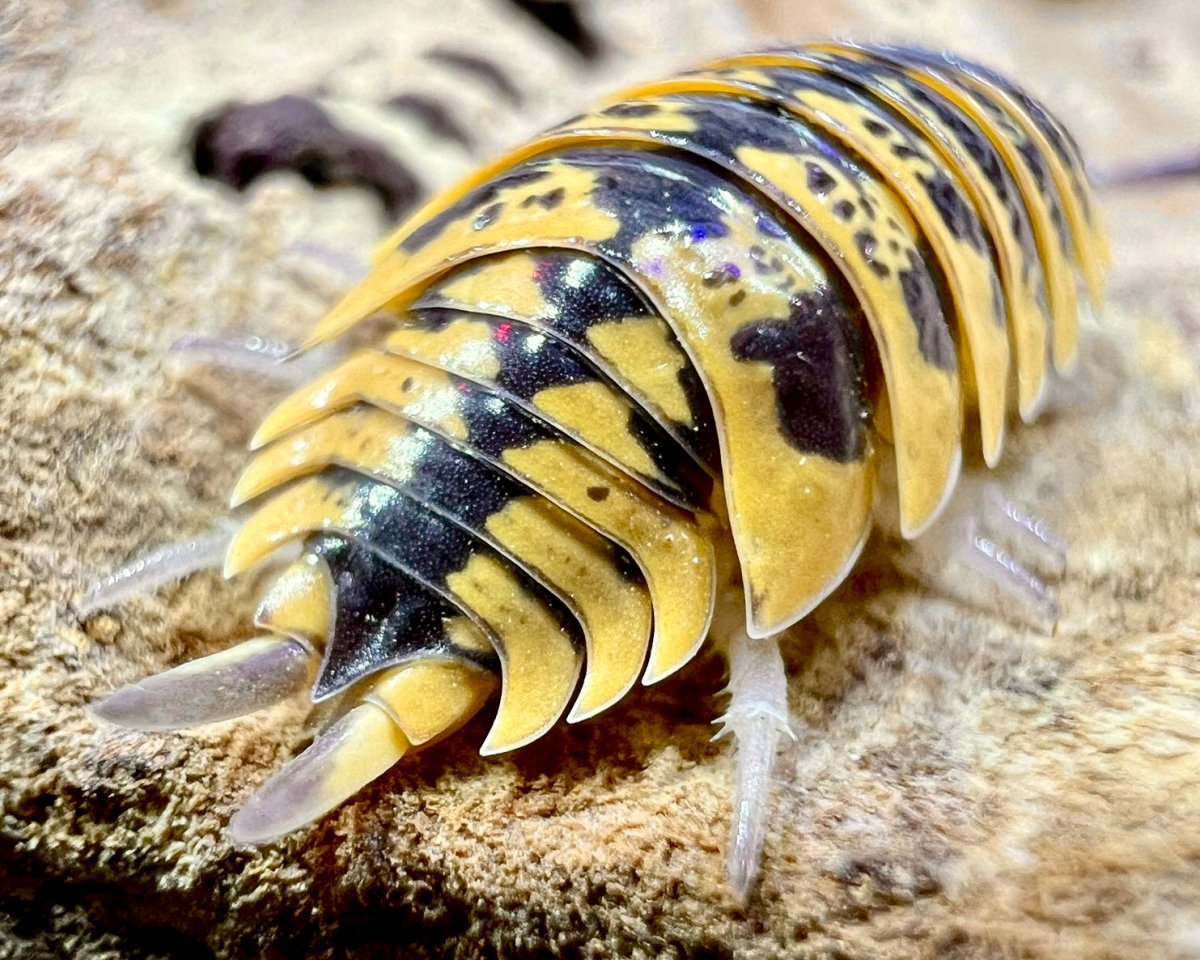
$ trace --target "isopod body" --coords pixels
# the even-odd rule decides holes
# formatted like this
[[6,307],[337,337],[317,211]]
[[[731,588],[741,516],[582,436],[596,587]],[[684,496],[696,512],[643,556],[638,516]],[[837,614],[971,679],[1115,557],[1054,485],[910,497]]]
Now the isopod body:
[[291,542],[302,546],[269,586],[255,619],[265,636],[120,691],[98,708],[108,718],[159,729],[250,711],[308,684],[313,702],[341,696],[347,709],[315,745],[262,789],[233,823],[239,840],[267,840],[321,815],[405,754],[457,728],[500,690],[484,753],[512,750],[540,736],[565,713],[580,721],[687,664],[712,630],[763,645],[810,611],[847,576],[873,525],[886,472],[902,534],[916,538],[936,519],[958,482],[964,433],[977,436],[986,463],[998,462],[1010,414],[1032,420],[1054,369],[1066,370],[1076,356],[1080,294],[1098,305],[1108,253],[1077,148],[1058,122],[1017,87],[974,63],[911,48],[820,43],[723,59],[695,72],[632,89],[538,137],[432,201],[382,244],[373,271],[317,325],[304,347],[333,342],[372,314],[389,319],[380,335],[276,406],[254,436],[255,455],[232,499],[251,508],[223,557],[227,576],[251,569]]

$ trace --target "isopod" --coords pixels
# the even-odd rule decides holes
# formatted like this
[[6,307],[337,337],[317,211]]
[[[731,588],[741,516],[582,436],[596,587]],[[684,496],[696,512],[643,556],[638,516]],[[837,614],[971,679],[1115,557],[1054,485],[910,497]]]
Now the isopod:
[[[281,565],[254,616],[260,637],[116,691],[95,708],[99,717],[140,729],[172,729],[242,715],[304,690],[314,703],[339,698],[339,719],[254,795],[229,826],[235,841],[264,843],[321,817],[407,754],[450,734],[499,693],[483,754],[507,752],[538,738],[562,716],[579,722],[687,665],[710,635],[729,652],[731,705],[721,721],[738,742],[730,879],[743,896],[758,873],[771,759],[789,730],[784,667],[775,639],[819,604],[849,573],[880,515],[892,513],[903,536],[916,539],[940,516],[959,481],[965,436],[975,437],[988,467],[1000,459],[1009,418],[1034,419],[1055,371],[1068,372],[1076,356],[1081,297],[1098,308],[1109,254],[1078,150],[1060,123],[1020,89],[975,63],[918,49],[828,42],[724,58],[691,73],[629,89],[513,151],[425,205],[380,246],[374,269],[311,331],[304,350],[335,342],[370,315],[391,320],[377,338],[292,392],[261,423],[231,504],[248,507],[235,532],[198,550],[191,567],[222,563],[229,577],[271,561]],[[1045,586],[1010,553],[972,532],[973,569],[1023,598],[1046,598]],[[981,509],[1012,534],[1061,557],[1061,546],[1044,524],[991,493]],[[93,607],[115,599],[146,571],[121,573],[86,602]],[[169,551],[157,563],[175,573],[187,562]]]

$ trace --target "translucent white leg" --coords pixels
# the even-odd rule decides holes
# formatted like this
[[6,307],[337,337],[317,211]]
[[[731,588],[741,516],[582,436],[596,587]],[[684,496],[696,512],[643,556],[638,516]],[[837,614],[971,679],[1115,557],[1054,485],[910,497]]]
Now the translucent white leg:
[[399,727],[383,709],[372,703],[363,703],[345,714],[300,755],[287,764],[258,790],[230,822],[227,833],[235,843],[263,844],[314,821],[336,807],[391,767],[411,748]]
[[103,577],[85,593],[76,608],[76,615],[83,619],[98,610],[111,607],[133,597],[147,594],[163,586],[204,570],[221,568],[229,544],[238,526],[233,520],[226,520],[207,533],[158,548]]
[[285,341],[264,338],[254,335],[235,337],[220,337],[201,334],[187,334],[173,342],[167,352],[168,358],[186,367],[209,365],[225,370],[265,377],[284,385],[297,386],[308,381],[330,363],[331,358],[338,351],[321,349],[297,355],[295,346]]
[[191,363],[210,363],[224,368],[271,375],[278,370],[280,364],[296,350],[287,341],[267,339],[253,335],[242,337],[220,337],[201,334],[187,334],[174,341],[168,349],[168,356],[175,357]]
[[1011,553],[998,543],[980,532],[978,522],[968,519],[964,524],[957,552],[958,559],[1003,593],[1022,604],[1037,617],[1050,622],[1058,620],[1059,608],[1056,594],[1038,575],[1020,563]]
[[1029,562],[1060,576],[1065,571],[1067,546],[1065,540],[1044,520],[1028,512],[1005,496],[998,484],[988,482],[983,488],[980,501],[983,523],[999,537],[1010,543],[1015,550],[1025,555]]
[[733,811],[727,867],[729,881],[736,895],[743,901],[748,897],[758,876],[770,804],[772,772],[780,739],[785,736],[795,739],[788,720],[786,673],[776,638],[751,639],[739,628],[729,644],[730,681],[724,692],[732,697],[726,713],[715,722],[723,725],[714,740],[732,733],[735,737],[735,773]]
[[310,242],[302,242],[290,245],[282,251],[283,256],[293,256],[305,261],[316,262],[332,268],[349,280],[356,281],[363,277],[369,270],[371,265],[369,261],[358,257],[351,253],[322,244]]
[[302,690],[311,680],[319,659],[311,649],[291,638],[264,637],[250,640],[223,651],[194,660],[119,689],[92,707],[93,714],[104,721],[143,731],[175,730],[238,717],[266,708]]
[[1043,624],[1056,621],[1060,612],[1056,595],[1046,579],[1062,576],[1066,563],[1066,543],[1045,520],[1033,515],[1006,497],[995,483],[964,483],[948,513],[931,532],[909,545],[899,562],[912,574],[967,602],[989,605],[998,593],[1005,613]]

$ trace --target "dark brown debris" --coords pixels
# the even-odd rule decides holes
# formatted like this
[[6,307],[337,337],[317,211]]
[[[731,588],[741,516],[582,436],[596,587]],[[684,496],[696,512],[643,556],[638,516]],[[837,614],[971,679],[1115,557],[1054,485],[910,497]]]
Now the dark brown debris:
[[376,141],[339,128],[319,104],[302,96],[286,95],[264,102],[227,104],[197,124],[192,139],[193,162],[197,173],[243,191],[262,174],[278,170],[294,170],[314,187],[343,186],[364,186],[377,194],[389,218],[400,219],[424,193],[414,174]]

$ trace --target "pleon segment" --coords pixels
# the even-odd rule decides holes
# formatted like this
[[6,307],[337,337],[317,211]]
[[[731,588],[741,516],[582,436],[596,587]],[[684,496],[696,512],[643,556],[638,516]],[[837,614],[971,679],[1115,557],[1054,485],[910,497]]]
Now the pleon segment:
[[501,665],[487,636],[454,605],[362,544],[343,537],[322,534],[310,539],[306,551],[318,557],[331,574],[334,612],[324,643],[323,663],[312,695],[315,702],[326,698],[387,667],[429,657],[461,661],[498,673]]
[[[346,471],[336,469],[294,483],[272,497],[244,523],[230,546],[225,569],[231,575],[246,569],[286,541],[315,531],[337,532],[355,540],[474,619],[495,642],[504,678],[500,706],[483,750],[495,753],[520,746],[541,735],[561,714],[575,688],[583,653],[582,635],[571,613],[553,596],[481,541],[389,486]],[[363,577],[334,581],[338,591],[358,589]]]
[[467,661],[455,658],[444,659],[431,656],[387,671],[380,676],[365,699],[384,708],[414,748],[429,745],[457,729],[480,708],[496,687],[497,681],[495,674]]
[[578,720],[611,706],[635,684],[642,671],[652,631],[651,599],[635,562],[627,553],[560,508],[504,474],[459,451],[434,434],[377,407],[362,405],[331,415],[266,448],[251,463],[234,493],[238,503],[305,475],[334,466],[346,467],[394,485],[406,494],[485,540],[565,601],[578,616],[584,630],[587,651],[585,680],[570,717]]
[[715,425],[701,379],[668,324],[647,306],[641,294],[613,268],[595,257],[565,249],[533,249],[490,256],[480,261],[465,264],[431,286],[413,305],[416,310],[441,307],[499,316],[536,327],[576,348],[661,424],[700,465],[719,476],[720,464]]
[[[710,539],[692,516],[668,504],[576,443],[549,432],[520,409],[475,384],[405,358],[364,351],[290,396],[265,419],[253,442],[256,447],[359,402],[381,407],[420,425],[470,455],[483,460],[551,500],[630,552],[645,576],[654,608],[654,632],[646,681],[658,680],[686,663],[702,643],[711,619],[715,594],[715,560]],[[253,466],[237,495],[248,496],[270,482],[272,466],[257,474]]]
[[977,125],[952,102],[908,78],[903,72],[879,61],[809,50],[804,53],[787,51],[731,57],[713,66],[786,69],[821,73],[838,82],[855,87],[918,130],[962,182],[995,243],[1008,313],[1008,326],[1016,361],[1018,407],[1023,419],[1032,420],[1043,397],[1046,384],[1047,343],[1052,321],[1047,298],[1047,283],[1029,215],[1017,185],[998,152]]
[[319,650],[323,647],[330,634],[334,616],[335,597],[332,573],[318,552],[308,551],[275,576],[267,592],[260,601],[255,613],[254,621],[257,626],[285,636],[294,637]]
[[1065,370],[1073,360],[1077,340],[1078,306],[1075,281],[1069,268],[1073,258],[1066,221],[1057,191],[1037,149],[1021,149],[1030,143],[1023,130],[989,97],[978,97],[941,72],[911,59],[887,56],[875,50],[846,44],[817,44],[814,49],[889,62],[909,80],[925,90],[934,92],[956,106],[988,139],[999,154],[1016,184],[1031,221],[1036,245],[1046,279],[1052,319],[1051,344],[1055,367]]
[[[945,168],[915,128],[862,93],[815,73],[771,68],[748,70],[728,68],[639,87],[635,92],[657,96],[622,103],[571,123],[572,128],[599,122],[618,123],[635,122],[651,132],[686,108],[687,101],[668,95],[683,93],[749,98],[782,108],[812,128],[822,131],[894,189],[934,249],[953,299],[957,321],[965,334],[962,365],[965,396],[978,407],[985,460],[992,466],[998,461],[1004,439],[1010,361],[1003,292],[995,265],[997,255],[958,176]],[[840,217],[853,214],[848,200],[833,208]]]
[[444,309],[412,311],[404,324],[383,339],[387,350],[443,369],[487,386],[645,483],[651,490],[684,507],[695,508],[705,505],[712,488],[711,477],[699,470],[676,442],[659,424],[563,342],[527,325],[496,317]]

